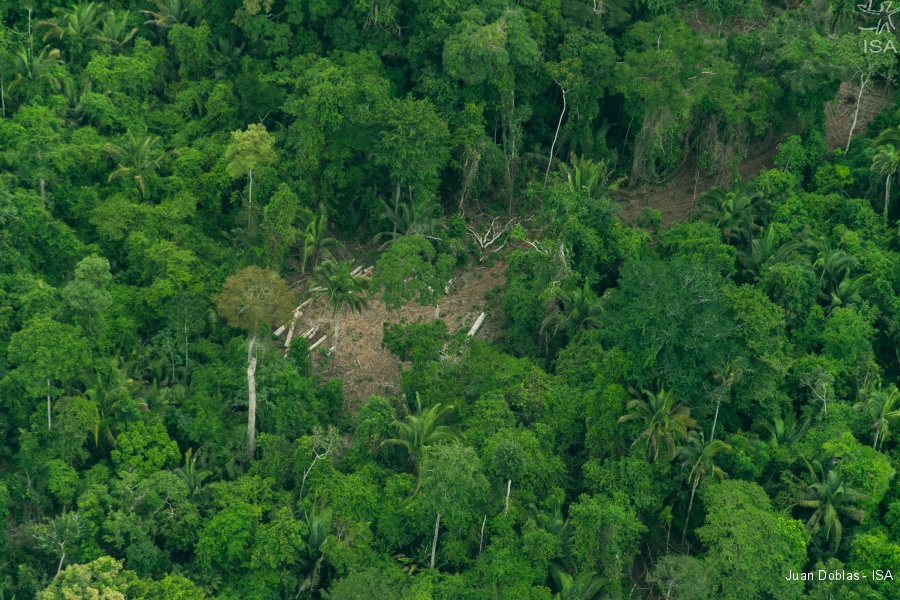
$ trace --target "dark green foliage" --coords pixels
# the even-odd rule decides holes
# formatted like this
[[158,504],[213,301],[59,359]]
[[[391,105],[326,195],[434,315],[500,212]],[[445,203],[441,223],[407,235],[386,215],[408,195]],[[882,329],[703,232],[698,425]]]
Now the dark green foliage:
[[[865,52],[890,33],[859,30],[875,23],[856,1],[770,3],[732,0],[341,2],[334,0],[115,0],[84,2],[0,0],[0,599],[23,598],[505,600],[887,598],[896,594],[889,580],[788,582],[786,573],[823,569],[870,573],[900,561],[900,484],[896,475],[900,330],[897,107],[871,118],[895,81],[894,52]],[[275,331],[297,325],[289,348]],[[474,337],[465,334],[482,311],[487,319]],[[310,351],[309,327],[328,340]]]

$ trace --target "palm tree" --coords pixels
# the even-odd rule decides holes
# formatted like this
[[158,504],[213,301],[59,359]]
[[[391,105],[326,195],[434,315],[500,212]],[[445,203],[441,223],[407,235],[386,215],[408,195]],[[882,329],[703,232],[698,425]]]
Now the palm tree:
[[875,433],[873,444],[873,449],[877,449],[890,434],[890,425],[900,419],[900,391],[893,385],[886,391],[879,390],[868,392],[867,399],[854,405],[854,409],[866,411],[872,420]]
[[449,417],[455,408],[451,405],[442,408],[442,404],[438,403],[423,411],[420,397],[417,392],[416,396],[417,414],[407,414],[401,421],[395,414],[393,424],[397,431],[397,437],[384,440],[381,445],[395,445],[404,447],[407,451],[410,459],[414,466],[417,481],[415,492],[419,491],[422,479],[421,466],[426,452],[429,447],[442,442],[451,442],[460,440],[461,436],[450,427],[439,424]]
[[199,4],[199,0],[155,0],[158,12],[143,10],[139,12],[151,18],[144,23],[154,25],[161,28],[169,28],[177,24],[186,23],[190,21],[195,4]]
[[57,18],[40,21],[36,24],[35,30],[47,30],[43,38],[45,42],[52,39],[63,41],[78,40],[85,40],[101,33],[98,26],[112,11],[102,11],[100,6],[93,2],[83,4],[77,4],[70,8],[57,8],[53,11]]
[[193,448],[189,448],[184,455],[184,466],[172,470],[185,484],[189,491],[189,497],[193,498],[195,497],[202,496],[207,487],[203,482],[213,474],[209,471],[201,468],[197,466],[197,461],[200,453],[194,454]]
[[545,318],[540,329],[540,334],[546,338],[556,337],[560,331],[565,331],[571,337],[581,331],[599,328],[601,324],[597,317],[602,310],[601,301],[592,298],[592,294],[586,281],[583,289],[576,289],[569,292],[563,292],[558,297],[562,305],[561,309]]
[[674,458],[676,451],[675,439],[687,437],[687,430],[696,427],[696,421],[690,417],[690,408],[677,402],[673,392],[661,386],[659,392],[654,393],[647,390],[641,390],[646,399],[637,397],[629,401],[626,408],[629,412],[619,418],[618,423],[638,419],[646,426],[632,445],[633,446],[645,437],[649,440],[648,450],[648,459],[657,460],[661,442],[668,447],[670,458]]
[[713,368],[713,378],[721,387],[717,396],[716,406],[713,423],[711,429],[710,440],[714,440],[716,426],[721,403],[725,396],[730,397],[732,387],[742,379],[744,373],[741,358],[737,357]]
[[833,549],[838,549],[842,535],[842,524],[840,519],[842,514],[858,522],[863,520],[866,513],[855,505],[867,498],[864,494],[845,486],[841,474],[835,469],[829,470],[826,474],[821,464],[816,460],[811,464],[806,461],[813,482],[805,484],[789,508],[798,507],[814,509],[807,522],[807,527],[816,533],[824,526],[827,539],[832,539]]
[[121,177],[132,177],[138,185],[142,196],[145,196],[147,177],[158,169],[165,158],[174,153],[170,152],[160,152],[154,148],[162,139],[158,136],[148,134],[138,135],[129,130],[124,145],[107,143],[106,150],[117,162],[117,168],[109,175],[108,182]]
[[871,274],[863,274],[856,277],[843,279],[831,293],[830,302],[826,310],[828,314],[835,308],[839,307],[859,305],[863,302],[862,294],[870,290]]
[[320,257],[332,259],[335,257],[329,248],[340,248],[341,244],[338,240],[327,235],[328,219],[324,204],[320,204],[318,217],[310,211],[305,211],[307,215],[307,225],[302,233],[303,239],[303,247],[301,271],[305,273],[308,262],[312,258],[316,263]]
[[735,245],[746,245],[756,230],[761,229],[756,220],[763,208],[769,206],[769,201],[758,192],[748,194],[737,188],[729,193],[717,186],[702,194],[702,197],[710,203],[704,209],[704,219],[713,222],[721,231],[726,242]]
[[102,44],[108,44],[112,49],[121,50],[128,42],[132,40],[138,31],[138,27],[128,28],[129,11],[125,11],[119,15],[110,10],[103,19],[101,31],[92,38]]
[[409,235],[421,235],[425,237],[430,237],[437,227],[441,210],[440,204],[429,198],[415,200],[408,204],[398,202],[395,208],[391,208],[383,199],[380,200],[384,208],[381,217],[391,222],[393,227],[392,231],[382,232],[375,236],[376,241],[386,238],[390,238],[381,246],[382,250],[401,237]]
[[[131,397],[128,388],[132,381],[128,376],[124,368],[120,369],[110,363],[92,373],[84,372],[76,379],[82,390],[82,395],[90,400],[97,406],[98,410],[95,420],[91,427],[95,443],[95,448],[100,446],[101,436],[110,447],[115,447],[117,434],[117,417],[120,410]],[[144,412],[148,409],[147,404],[143,402],[138,401],[133,405]]]
[[529,511],[536,524],[542,529],[557,539],[555,555],[551,557],[549,567],[552,576],[555,580],[554,572],[561,573],[577,570],[577,564],[574,555],[574,532],[567,519],[563,515],[560,502],[557,501],[552,512],[545,512],[540,510],[533,504],[529,504]]
[[309,533],[306,542],[308,556],[303,561],[302,567],[306,573],[299,587],[297,596],[304,591],[308,591],[311,597],[316,591],[320,581],[323,564],[327,557],[322,551],[322,547],[330,535],[332,522],[332,510],[323,502],[316,501],[310,512],[306,514],[306,521]]
[[769,444],[774,447],[787,446],[802,439],[805,434],[811,425],[811,421],[807,418],[802,424],[791,410],[784,419],[776,417],[772,424],[765,424],[757,425],[756,429],[767,432],[769,437]]
[[603,160],[595,162],[584,157],[570,156],[570,165],[562,164],[561,168],[566,174],[568,187],[574,191],[585,191],[590,195],[594,195],[602,191],[615,190],[620,180],[608,185],[607,183],[611,174],[607,161]]
[[7,91],[11,92],[24,82],[43,82],[49,84],[58,91],[63,88],[55,68],[62,64],[59,50],[45,47],[35,57],[32,46],[22,46],[15,54],[13,63],[16,77],[8,86]]
[[900,152],[895,145],[891,143],[878,146],[876,154],[872,158],[871,170],[885,177],[885,189],[884,208],[883,217],[887,220],[892,176],[900,170]]
[[738,251],[738,258],[750,278],[756,280],[759,276],[763,267],[769,265],[769,266],[784,262],[789,258],[792,253],[803,245],[800,241],[794,240],[781,244],[780,237],[775,228],[774,224],[770,224],[762,236],[751,241],[749,250]]
[[[888,145],[893,145],[896,147],[900,147],[900,127],[893,127],[885,130],[872,142],[873,146],[878,147]],[[900,112],[895,112],[893,116],[894,120],[900,117]]]
[[334,326],[334,358],[333,366],[336,366],[339,336],[339,319],[341,312],[348,310],[361,313],[368,303],[364,293],[368,288],[369,281],[365,279],[351,276],[352,261],[343,261],[339,262],[329,259],[316,266],[315,273],[315,285],[312,289],[313,296],[318,299],[322,299],[333,308]]
[[553,596],[553,600],[592,600],[597,597],[603,587],[604,579],[593,571],[584,571],[577,574],[574,578],[569,573],[557,571],[551,571],[554,580],[559,591]]
[[820,278],[820,284],[821,288],[820,297],[826,301],[832,301],[832,294],[838,290],[841,283],[850,277],[851,268],[859,265],[859,261],[855,256],[840,249],[833,249],[826,240],[808,242],[807,245],[816,251],[816,259],[813,266]]
[[701,481],[708,475],[718,479],[724,479],[728,474],[715,464],[715,457],[722,453],[730,454],[732,449],[730,445],[718,440],[706,441],[702,431],[691,431],[688,435],[686,445],[678,449],[677,457],[682,460],[681,465],[683,469],[691,468],[688,478],[692,485],[690,499],[681,543],[684,544],[692,510],[696,490]]

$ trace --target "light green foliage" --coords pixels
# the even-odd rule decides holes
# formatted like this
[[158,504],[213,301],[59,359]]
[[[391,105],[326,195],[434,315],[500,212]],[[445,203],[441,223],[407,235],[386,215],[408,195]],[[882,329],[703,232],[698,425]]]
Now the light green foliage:
[[122,472],[133,472],[145,476],[164,468],[173,467],[181,457],[176,442],[171,440],[164,426],[160,423],[149,425],[143,421],[137,421],[120,434],[116,440],[116,449],[112,451],[111,456],[118,470]]
[[262,229],[266,242],[265,251],[267,265],[273,269],[279,269],[284,263],[290,249],[299,237],[299,231],[294,225],[300,214],[301,207],[299,197],[285,184],[281,184],[265,208],[262,224]]
[[126,600],[127,586],[134,578],[134,574],[128,571],[122,571],[122,562],[105,556],[87,564],[69,566],[53,581],[51,585],[37,595],[38,600],[67,600],[75,598],[90,598],[98,600]]
[[69,383],[81,370],[88,366],[90,359],[90,352],[86,341],[77,328],[63,324],[46,317],[40,317],[31,321],[21,330],[12,335],[8,348],[8,358],[13,365],[17,365],[31,395],[38,396],[48,393],[59,395],[60,389],[56,387]]
[[875,450],[856,441],[851,433],[843,433],[839,438],[829,441],[822,445],[823,455],[833,457],[834,465],[839,469],[848,488],[856,489],[865,496],[859,506],[867,512],[873,511],[880,503],[889,489],[896,472],[889,459]]
[[53,459],[47,463],[49,474],[47,485],[50,492],[61,504],[66,505],[70,504],[78,493],[79,481],[77,470],[57,459]]
[[470,448],[456,444],[441,444],[429,449],[425,455],[421,492],[423,496],[424,508],[431,514],[441,513],[441,519],[451,530],[472,525],[477,518],[478,511],[487,499],[488,482],[484,476],[477,454]]
[[232,131],[232,140],[227,149],[224,157],[228,164],[226,170],[229,175],[234,178],[245,176],[255,168],[264,164],[274,162],[277,158],[274,148],[274,139],[267,131],[264,125],[252,124],[247,127],[246,131]]
[[377,263],[374,285],[383,291],[382,298],[388,308],[397,310],[406,302],[413,300],[422,305],[437,305],[443,296],[445,288],[453,273],[454,259],[445,253],[438,254],[431,242],[420,235],[404,236],[395,242],[382,254]]
[[806,561],[807,535],[801,522],[788,518],[772,509],[771,502],[762,488],[754,483],[734,480],[704,487],[701,491],[701,498],[706,509],[706,524],[695,532],[709,550],[706,560],[716,597],[748,599],[775,597],[788,599],[802,597],[803,583],[786,581],[784,577],[773,577],[772,573],[802,572]]
[[[899,114],[882,107],[897,76],[890,32],[861,31],[879,20],[856,0],[764,2],[757,0],[353,0],[33,0],[5,1],[0,14],[0,599],[309,600],[597,600],[601,598],[873,600],[897,595],[891,582],[831,580],[792,584],[788,571],[895,569],[900,556],[900,485],[896,477],[900,329]],[[475,337],[465,333],[482,311],[487,318]]]
[[572,504],[570,518],[574,534],[572,544],[573,554],[580,569],[599,572],[603,579],[603,588],[609,595],[624,592],[626,571],[637,551],[640,538],[646,531],[646,527],[640,522],[633,508],[603,497],[583,495],[576,504]]

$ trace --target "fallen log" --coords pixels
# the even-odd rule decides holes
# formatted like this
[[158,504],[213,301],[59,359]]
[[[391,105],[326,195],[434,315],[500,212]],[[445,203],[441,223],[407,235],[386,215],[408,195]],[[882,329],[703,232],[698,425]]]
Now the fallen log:
[[478,331],[482,325],[485,319],[486,315],[484,312],[482,312],[469,331],[467,336],[474,336]]

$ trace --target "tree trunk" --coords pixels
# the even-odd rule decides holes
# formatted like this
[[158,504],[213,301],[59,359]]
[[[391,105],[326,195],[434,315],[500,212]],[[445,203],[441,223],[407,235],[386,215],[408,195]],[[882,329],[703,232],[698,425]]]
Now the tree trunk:
[[394,234],[398,233],[398,223],[397,223],[399,216],[400,190],[400,184],[397,184],[397,187],[395,197],[394,209],[393,230]]
[[440,306],[441,305],[437,304],[435,306],[435,320],[438,320],[440,317]]
[[485,529],[486,519],[486,515],[484,515],[483,522],[481,530],[480,542],[479,547],[479,555],[481,552],[483,547],[484,527]]
[[339,311],[335,311],[334,334],[334,349],[332,359],[332,370],[336,369],[338,352],[339,330]]
[[249,181],[249,203],[252,207],[252,196],[253,180],[252,169],[248,169]]
[[711,428],[710,441],[714,441],[715,432],[719,410],[721,402],[721,396],[717,401],[716,408],[714,416],[714,420]]
[[856,125],[857,124],[858,116],[861,100],[865,86],[868,81],[869,76],[860,74],[860,80],[861,84],[857,99],[854,116],[849,133],[847,143],[845,149],[845,153],[849,152],[849,148]]
[[876,422],[875,426],[876,432],[875,437],[873,443],[873,449],[877,449],[877,446],[880,433],[880,427],[878,422]]
[[[47,409],[48,427],[48,431],[52,431],[52,424],[51,401],[51,397],[48,391],[47,400]],[[51,385],[50,380],[47,380],[48,389]]]
[[508,511],[510,494],[511,490],[511,478],[508,482],[505,504],[504,516],[507,516],[506,515]]
[[430,561],[430,568],[433,569],[435,562],[436,550],[438,538],[440,521],[440,513],[437,513],[432,549]]
[[[550,154],[543,184],[544,187],[546,187],[550,169],[554,155],[555,147],[562,121],[567,108],[566,99],[567,90],[563,89],[560,84],[563,100],[563,109],[562,109],[554,137],[551,145]],[[559,82],[557,82],[558,86]]]
[[690,499],[689,504],[686,520],[681,541],[682,545],[685,543],[686,536],[686,532],[688,527],[694,498],[698,480],[695,480],[694,484],[692,487],[692,491]]
[[888,217],[888,211],[890,191],[890,187],[891,173],[888,173],[886,179],[886,188],[884,206],[884,211],[883,216],[886,221]]
[[59,575],[62,569],[64,562],[65,557],[66,555],[64,551],[63,551],[58,565],[58,569],[56,575],[57,576]]
[[247,372],[249,403],[248,418],[248,454],[252,457],[254,456],[256,447],[255,432],[256,410],[257,405],[256,390],[255,372],[257,365],[257,358],[252,355],[253,347],[257,337],[254,335],[250,342],[248,351],[249,363]]

